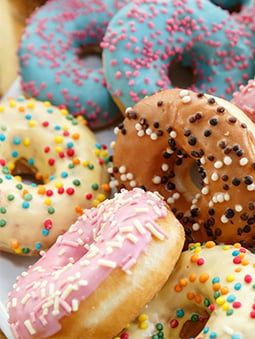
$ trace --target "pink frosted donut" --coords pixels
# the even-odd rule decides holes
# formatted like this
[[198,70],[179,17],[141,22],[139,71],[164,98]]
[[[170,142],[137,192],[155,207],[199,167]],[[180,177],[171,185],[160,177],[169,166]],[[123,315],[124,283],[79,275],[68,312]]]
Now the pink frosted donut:
[[145,305],[165,283],[182,250],[184,239],[183,227],[170,211],[167,206],[159,196],[137,188],[132,191],[123,191],[111,199],[103,201],[97,208],[85,210],[83,215],[64,235],[59,237],[57,241],[41,259],[18,278],[13,290],[9,296],[8,308],[10,317],[9,319],[15,338],[19,339],[42,338],[72,338],[103,339],[110,338],[120,331]]
[[18,55],[20,67],[21,82],[24,93],[40,100],[49,100],[56,106],[64,104],[72,115],[83,115],[93,129],[107,126],[119,118],[120,113],[107,90],[102,66],[92,67],[88,60],[83,58],[83,54],[101,55],[101,50],[99,46],[111,17],[128,1],[124,0],[111,0],[106,2],[102,0],[95,1],[91,0],[51,0],[35,11],[28,21],[21,40]]
[[[196,91],[201,91],[227,99],[231,98],[233,92],[244,81],[254,76],[254,45],[252,41],[254,34],[250,26],[242,23],[243,20],[248,21],[244,16],[238,18],[207,0],[196,1],[192,0],[183,1],[175,0],[135,0],[116,13],[109,23],[102,43],[104,67],[109,89],[113,97],[122,110],[135,104],[144,97],[163,89],[178,87],[187,87]],[[180,68],[179,72],[175,72]]]
[[249,80],[247,85],[242,85],[240,86],[239,91],[237,91],[233,93],[233,97],[231,101],[238,107],[244,111],[250,119],[254,122],[255,122],[255,80]]

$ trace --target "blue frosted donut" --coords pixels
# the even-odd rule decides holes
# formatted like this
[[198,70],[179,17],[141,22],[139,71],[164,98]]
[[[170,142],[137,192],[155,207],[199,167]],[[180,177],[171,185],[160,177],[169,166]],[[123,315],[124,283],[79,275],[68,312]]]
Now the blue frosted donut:
[[106,2],[102,0],[54,0],[48,2],[33,13],[28,22],[22,37],[18,53],[23,90],[27,95],[42,100],[49,100],[55,105],[64,105],[74,115],[83,115],[87,120],[91,128],[95,129],[112,123],[120,114],[107,89],[101,64],[97,69],[86,64],[86,60],[81,57],[81,53],[100,53],[99,46],[111,17],[124,5],[130,1],[126,0],[110,0]]
[[[240,84],[254,77],[254,33],[251,28],[236,19],[237,14],[232,15],[227,11],[207,0],[188,0],[184,1],[176,0],[136,0],[123,8],[111,19],[102,43],[105,72],[109,89],[114,99],[121,108],[132,106],[146,95],[150,95],[159,90],[175,87],[183,87],[192,89],[196,91],[203,91],[227,99],[231,99],[233,91],[237,90]],[[175,71],[181,67],[184,75]],[[184,79],[189,75],[191,79]]]

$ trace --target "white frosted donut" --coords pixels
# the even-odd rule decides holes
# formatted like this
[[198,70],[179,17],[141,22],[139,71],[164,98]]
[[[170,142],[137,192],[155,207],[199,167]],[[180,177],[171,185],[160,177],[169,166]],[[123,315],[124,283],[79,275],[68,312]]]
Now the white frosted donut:
[[98,207],[87,210],[70,228],[64,235],[59,237],[54,245],[32,266],[18,278],[13,290],[10,294],[8,303],[9,319],[15,338],[19,339],[42,338],[70,338],[103,339],[110,338],[124,327],[160,289],[166,281],[181,252],[184,241],[183,227],[173,215],[159,196],[137,188],[131,191],[124,190],[112,199],[105,200]]
[[[16,100],[11,99],[5,102],[0,103],[0,249],[24,255],[36,255],[41,249],[46,250],[56,239],[58,235],[63,233],[77,218],[82,212],[83,208],[95,206],[109,195],[109,190],[107,169],[108,155],[107,147],[98,143],[95,136],[85,124],[84,119],[77,119],[73,117],[65,110],[51,106],[49,102],[41,102],[21,97]],[[32,182],[23,180],[27,173],[34,174]]]
[[157,339],[163,338],[170,339],[253,339],[255,322],[255,291],[254,278],[255,256],[237,243],[233,245],[216,245],[211,241],[204,245],[196,244],[191,245],[189,250],[183,252],[170,278],[158,295],[144,309],[138,317],[124,333],[123,338],[134,339],[148,338]]

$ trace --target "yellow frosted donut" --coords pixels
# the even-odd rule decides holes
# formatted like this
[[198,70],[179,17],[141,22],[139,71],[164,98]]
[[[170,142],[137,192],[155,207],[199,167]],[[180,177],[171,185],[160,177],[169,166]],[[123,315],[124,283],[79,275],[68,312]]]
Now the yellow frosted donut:
[[199,243],[191,244],[189,249],[182,254],[175,268],[168,281],[151,303],[147,305],[135,321],[124,331],[126,338],[133,339],[143,338],[190,339],[254,339],[255,313],[255,255],[237,243],[233,245],[216,245],[211,240],[203,245]]
[[[96,205],[109,195],[108,183],[107,164],[109,160],[107,147],[98,143],[95,136],[86,125],[85,119],[73,118],[66,110],[54,107],[48,102],[40,102],[33,99],[26,99],[20,97],[15,100],[11,99],[0,104],[0,250],[26,255],[34,255],[52,245],[58,235],[66,231],[82,212],[83,208],[89,208]],[[27,175],[31,176],[29,180],[25,180]]]

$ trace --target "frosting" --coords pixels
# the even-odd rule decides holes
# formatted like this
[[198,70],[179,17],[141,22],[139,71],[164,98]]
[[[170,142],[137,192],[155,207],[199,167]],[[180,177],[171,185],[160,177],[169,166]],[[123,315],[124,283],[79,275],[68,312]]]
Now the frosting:
[[255,322],[255,285],[254,281],[255,257],[252,253],[238,244],[230,245],[216,245],[210,241],[203,245],[198,243],[190,245],[189,250],[183,252],[175,268],[168,281],[159,293],[144,309],[135,321],[131,323],[120,338],[130,339],[143,338],[158,338],[185,339],[189,338],[204,339],[252,339]]
[[132,268],[153,237],[161,241],[169,237],[156,221],[167,216],[167,209],[162,199],[156,195],[137,188],[132,191],[124,191],[119,194],[115,194],[114,198],[103,202],[96,208],[85,210],[83,215],[76,221],[64,235],[59,237],[56,242],[43,257],[18,278],[13,290],[9,296],[8,306],[11,327],[17,339],[34,337],[47,337],[59,331],[61,327],[59,322],[61,318],[79,309],[80,302],[85,299],[96,290],[99,285],[115,268],[119,267],[127,274],[132,274]]
[[[135,104],[145,96],[150,95],[159,90],[175,87],[188,87],[194,90],[198,90],[229,99],[242,82],[254,76],[253,62],[254,58],[252,19],[254,10],[252,6],[244,15],[233,15],[208,1],[200,0],[176,1],[160,0],[154,1],[136,0],[118,11],[110,21],[102,42],[104,65],[108,88],[114,98],[126,108]],[[185,74],[192,73],[188,85],[181,80],[185,77],[177,74],[178,84],[176,84],[172,77],[175,73],[171,67],[176,63],[185,68]]]
[[100,56],[99,44],[104,34],[107,24],[116,11],[122,7],[127,1],[123,0],[95,1],[51,0],[36,10],[28,20],[22,36],[18,52],[22,88],[27,95],[42,100],[49,100],[55,105],[63,105],[74,115],[84,115],[91,128],[98,128],[110,124],[119,117],[120,113],[107,90],[103,71],[101,67],[91,66],[88,59],[82,58],[82,53]]
[[[64,109],[59,109],[53,106],[48,102],[41,102],[31,99],[19,98],[0,103],[0,187],[1,191],[0,208],[0,248],[19,254],[34,254],[42,249],[47,249],[55,240],[58,235],[63,233],[77,218],[85,207],[89,208],[98,204],[110,195],[109,178],[107,171],[109,160],[108,150],[106,146],[97,142],[95,135],[89,130],[83,117],[76,119]],[[24,167],[32,169],[33,175],[32,181],[26,181],[22,176]],[[21,160],[22,169],[18,164]]]
[[238,107],[244,112],[245,112],[250,119],[254,122],[255,122],[255,104],[254,99],[255,85],[255,81],[253,80],[249,80],[247,85],[241,85],[239,89],[240,90],[233,93],[233,97],[231,101],[233,103]]

